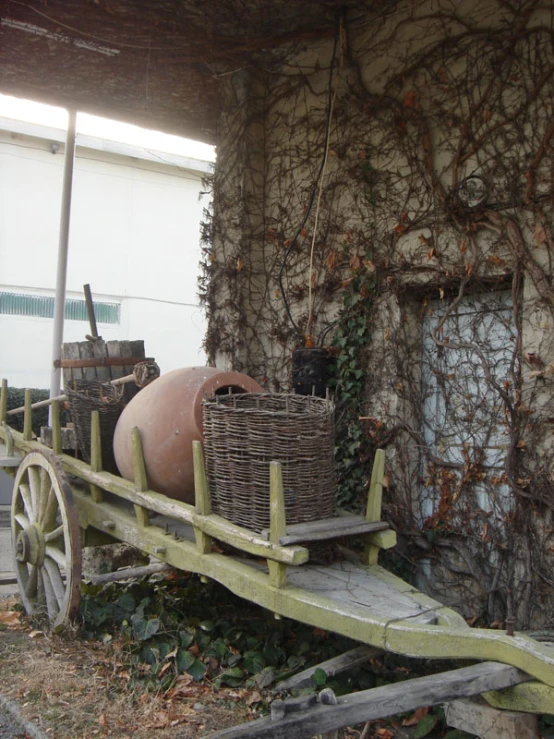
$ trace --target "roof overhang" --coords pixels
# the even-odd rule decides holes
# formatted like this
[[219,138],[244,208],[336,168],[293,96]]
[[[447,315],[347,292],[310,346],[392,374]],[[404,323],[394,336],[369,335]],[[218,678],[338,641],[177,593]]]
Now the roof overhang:
[[338,10],[344,3],[337,0],[120,0],[92,0],[77,3],[72,0],[27,1],[11,0],[0,3],[0,92],[109,117],[216,144],[220,77],[235,70],[276,60],[275,50],[291,43],[325,37],[333,34]]

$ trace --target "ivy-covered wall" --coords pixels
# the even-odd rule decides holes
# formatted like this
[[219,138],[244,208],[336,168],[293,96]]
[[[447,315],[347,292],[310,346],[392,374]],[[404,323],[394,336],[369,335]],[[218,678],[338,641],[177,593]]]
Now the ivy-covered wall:
[[395,562],[421,585],[482,623],[501,622],[515,615],[518,628],[549,624],[552,601],[552,507],[554,503],[552,436],[553,321],[554,317],[552,214],[554,122],[554,36],[551,9],[532,0],[507,3],[502,0],[430,0],[425,3],[400,2],[380,13],[369,3],[339,17],[334,38],[274,50],[258,68],[241,70],[222,79],[222,110],[212,213],[205,222],[205,270],[202,288],[210,319],[206,345],[212,361],[250,373],[272,391],[291,387],[291,350],[306,343],[330,347],[337,401],[339,498],[353,508],[363,500],[374,447],[386,447],[389,479],[384,512],[401,536]]

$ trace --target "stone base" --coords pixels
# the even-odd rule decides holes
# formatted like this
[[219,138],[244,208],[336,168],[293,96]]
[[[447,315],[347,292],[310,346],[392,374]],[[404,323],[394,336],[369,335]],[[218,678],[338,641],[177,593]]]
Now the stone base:
[[538,728],[538,716],[531,714],[496,709],[483,702],[461,699],[444,704],[447,725],[476,735],[482,739],[540,739]]

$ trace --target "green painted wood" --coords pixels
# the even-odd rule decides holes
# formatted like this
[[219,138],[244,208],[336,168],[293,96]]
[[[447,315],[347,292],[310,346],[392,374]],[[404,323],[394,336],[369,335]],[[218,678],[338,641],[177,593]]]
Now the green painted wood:
[[102,463],[101,435],[99,411],[95,410],[91,412],[91,443],[90,456],[91,460],[90,462],[91,470],[95,472],[101,472],[103,468]]
[[[281,462],[271,461],[270,466],[270,539],[272,544],[279,545],[281,538],[286,536],[287,531],[284,494]],[[283,588],[286,584],[286,565],[280,562],[268,562],[269,567],[270,579],[273,586],[277,588]]]
[[[131,429],[133,472],[135,487],[136,492],[145,493],[148,489],[148,484],[140,432],[137,426]],[[147,507],[134,503],[134,509],[138,525],[144,527],[149,525],[149,513]]]
[[[368,534],[364,537],[366,545],[374,549],[388,549],[397,545],[397,536],[395,531],[389,529],[378,532]],[[373,558],[368,556],[367,559],[369,565],[373,564],[377,564],[377,562],[369,561]]]
[[5,422],[7,418],[7,393],[8,385],[7,381],[4,377],[1,384],[0,399],[0,424]]
[[[372,471],[365,517],[367,522],[376,522],[381,520],[383,479],[384,479],[385,453],[383,449],[377,449],[375,455]],[[368,565],[375,565],[378,563],[379,545],[379,539],[374,535],[364,540],[364,548],[365,560]]]
[[25,389],[25,396],[24,405],[25,409],[24,414],[24,426],[23,437],[25,441],[31,441],[33,433],[32,430],[32,407],[31,389]]
[[554,688],[536,681],[531,681],[499,691],[492,691],[483,693],[482,697],[491,705],[495,708],[530,713],[554,715]]
[[132,446],[133,476],[134,477],[135,489],[138,492],[144,492],[148,490],[148,484],[143,453],[142,446],[142,442],[139,429],[136,427],[131,428]]
[[53,400],[51,404],[52,441],[52,449],[55,454],[62,454],[62,438],[60,418],[60,408],[59,401]]
[[[193,450],[193,462],[195,489],[195,507],[196,513],[200,516],[206,516],[212,513],[211,501],[206,473],[204,455],[202,443],[196,440],[192,442]],[[200,553],[207,554],[212,551],[212,539],[200,527],[195,527],[194,531],[197,547]]]
[[[92,411],[91,416],[91,448],[90,452],[91,458],[90,467],[93,472],[102,472],[102,466],[101,434],[100,425],[99,411]],[[91,495],[95,503],[102,503],[104,498],[102,488],[94,484],[90,484]]]
[[[287,525],[286,534],[278,539],[281,545],[329,540],[339,538],[362,535],[387,530],[390,526],[384,521],[370,522],[366,521],[364,517],[352,515],[346,516],[340,516],[295,524]],[[270,530],[265,528],[261,533],[264,538],[269,538]]]
[[[258,560],[243,560],[214,552],[208,555],[197,552],[196,543],[174,540],[157,527],[139,527],[134,516],[125,512],[123,507],[105,502],[98,506],[82,489],[74,489],[81,526],[90,526],[159,556],[176,568],[189,570],[216,580],[240,596],[278,614],[349,637],[357,641],[409,656],[427,658],[482,660],[488,659],[513,665],[547,685],[554,686],[554,648],[521,634],[510,637],[495,630],[470,629],[460,616],[424,595],[378,566],[368,567],[367,571],[398,587],[400,592],[410,593],[416,602],[426,605],[438,615],[438,623],[430,625],[377,617],[370,607],[358,606],[354,603],[343,604],[304,588],[289,586],[282,588],[273,587],[266,573],[255,569]],[[199,517],[191,506],[153,492],[137,493],[132,484],[108,473],[93,473],[87,465],[62,453],[59,457],[65,470],[133,502],[194,525],[211,521],[219,539],[228,522],[218,522],[216,516]],[[23,440],[23,435],[13,431],[16,447],[20,451],[43,450],[41,443]],[[249,541],[245,530],[235,527],[240,535],[228,537],[236,548],[249,550],[241,544]],[[274,545],[255,537],[250,543],[259,557]],[[306,555],[306,549],[277,547],[271,555],[292,558],[290,550],[296,550]],[[0,437],[5,439],[6,429],[0,428]]]

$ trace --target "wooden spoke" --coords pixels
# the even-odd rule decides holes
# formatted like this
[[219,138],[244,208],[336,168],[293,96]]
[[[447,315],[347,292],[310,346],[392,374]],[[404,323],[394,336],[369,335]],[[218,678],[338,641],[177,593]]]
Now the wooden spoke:
[[61,567],[65,569],[67,565],[67,561],[64,552],[52,546],[45,546],[45,556],[53,560],[57,564]]
[[45,530],[49,530],[55,524],[59,506],[54,489],[51,486],[48,492],[47,501],[45,505],[43,514],[40,522]]
[[32,467],[29,471],[28,477],[32,510],[33,512],[34,520],[37,521],[39,517],[39,506],[40,482],[40,469]]
[[31,522],[27,516],[23,513],[15,513],[14,516],[15,520],[19,525],[22,529],[28,528],[31,524]]
[[27,581],[25,585],[25,592],[28,598],[36,597],[37,593],[37,586],[38,568],[33,565],[29,566],[30,571]]
[[46,469],[42,468],[40,472],[40,489],[39,498],[41,505],[38,511],[38,521],[41,522],[44,520],[45,511],[49,500],[50,491],[52,490],[52,485]]
[[54,540],[58,538],[64,534],[64,529],[63,524],[55,529],[49,532],[44,534],[44,538],[45,542],[49,542]]
[[56,456],[48,451],[30,452],[23,460],[18,470],[14,484],[11,527],[16,559],[16,571],[22,602],[30,616],[47,618],[51,626],[55,627],[73,618],[77,613],[79,601],[81,572],[81,549],[79,524],[72,491],[65,474]]
[[63,606],[63,603],[65,595],[65,586],[60,571],[55,563],[47,557],[44,562],[44,568],[47,573],[58,604],[58,609]]
[[35,518],[30,489],[28,484],[23,484],[19,486],[19,491],[23,504],[24,510],[33,524],[35,522]]
[[42,578],[44,589],[47,610],[49,621],[54,622],[59,612],[59,606],[47,569],[43,566],[40,570],[40,574]]

